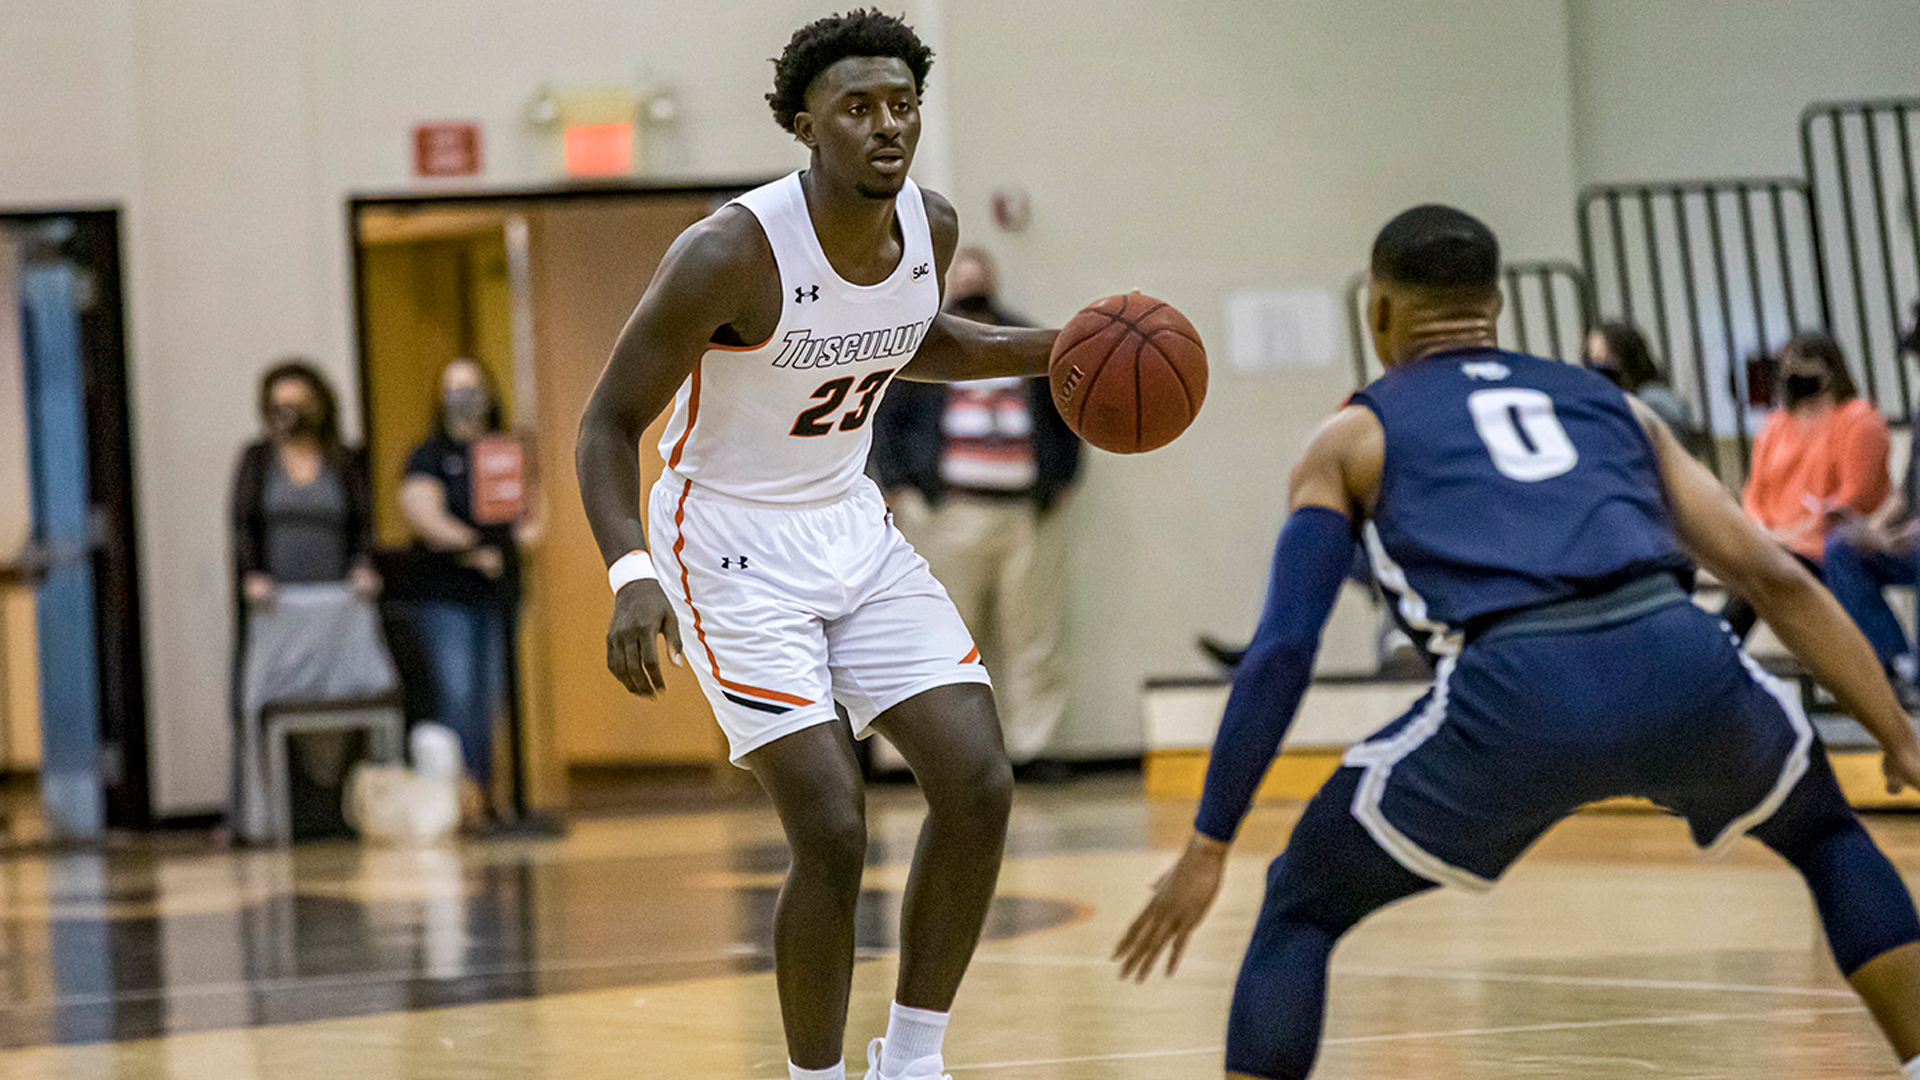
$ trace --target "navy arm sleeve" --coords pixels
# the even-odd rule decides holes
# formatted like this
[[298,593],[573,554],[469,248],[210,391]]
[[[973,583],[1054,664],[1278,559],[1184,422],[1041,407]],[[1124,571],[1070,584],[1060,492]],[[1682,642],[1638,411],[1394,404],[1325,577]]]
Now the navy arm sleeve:
[[1235,669],[1232,688],[1212,751],[1195,827],[1200,833],[1224,843],[1231,842],[1291,722],[1310,681],[1320,636],[1351,563],[1355,543],[1352,522],[1344,515],[1327,507],[1307,506],[1294,511],[1279,534],[1264,611],[1249,650]]

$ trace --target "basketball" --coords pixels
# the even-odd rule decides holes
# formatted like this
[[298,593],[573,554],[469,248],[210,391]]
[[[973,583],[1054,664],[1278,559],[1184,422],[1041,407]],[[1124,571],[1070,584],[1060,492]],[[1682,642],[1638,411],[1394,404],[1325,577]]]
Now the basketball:
[[1206,395],[1208,371],[1204,346],[1190,321],[1170,304],[1135,291],[1102,299],[1081,310],[1062,330],[1051,353],[1050,381],[1054,403],[1070,428],[1090,445],[1114,453],[1142,453],[1160,448],[1179,436],[1197,416]]

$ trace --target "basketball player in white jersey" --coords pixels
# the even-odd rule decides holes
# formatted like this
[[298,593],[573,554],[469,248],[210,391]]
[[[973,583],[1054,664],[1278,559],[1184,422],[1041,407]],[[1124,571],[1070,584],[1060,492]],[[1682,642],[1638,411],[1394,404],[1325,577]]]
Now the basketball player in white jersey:
[[[634,694],[651,697],[663,683],[655,637],[693,670],[730,742],[732,760],[753,772],[776,805],[793,857],[775,920],[776,973],[793,1080],[839,1080],[866,835],[862,781],[847,726],[836,721],[836,701],[850,714],[853,735],[882,731],[907,759],[930,805],[903,900],[898,985],[886,1036],[869,1046],[869,1079],[938,1078],[947,1013],[979,936],[999,869],[1013,785],[986,671],[947,594],[893,526],[877,488],[863,475],[874,409],[892,379],[946,381],[1044,373],[1056,331],[993,327],[939,315],[942,284],[959,235],[952,205],[906,179],[920,131],[918,104],[932,55],[904,23],[872,11],[825,18],[796,32],[776,65],[773,114],[812,153],[807,169],[742,196],[679,236],[622,333],[583,418],[576,460],[585,507],[616,593],[607,664]],[[667,465],[641,519],[636,444],[651,421],[672,407],[661,450]]]

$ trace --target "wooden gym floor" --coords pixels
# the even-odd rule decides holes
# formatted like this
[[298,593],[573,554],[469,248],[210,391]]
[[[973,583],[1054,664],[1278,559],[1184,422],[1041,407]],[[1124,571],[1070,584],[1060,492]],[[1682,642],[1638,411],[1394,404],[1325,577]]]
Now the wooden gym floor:
[[[102,855],[17,855],[0,862],[0,1078],[7,1080],[421,1080],[706,1078],[776,1080],[786,1075],[770,968],[768,920],[784,857],[773,816],[755,802],[704,811],[585,819],[561,842],[494,842],[423,853],[316,844],[288,853],[211,854],[154,848]],[[1689,1078],[1893,1078],[1892,1058],[1828,961],[1810,905],[1793,874],[1752,843],[1722,863],[1701,862],[1677,823],[1649,814],[1591,814],[1562,825],[1490,897],[1432,894],[1389,911],[1361,928],[1337,954],[1322,1078]],[[1106,778],[1022,792],[996,913],[958,1005],[947,1061],[956,1080],[1218,1077],[1225,1007],[1270,855],[1284,839],[1298,805],[1264,805],[1249,822],[1220,903],[1176,979],[1120,986],[1105,957],[1184,834],[1190,803],[1142,801],[1137,778]],[[919,811],[910,788],[874,789],[874,830],[848,1047],[855,1077],[884,1018],[894,966],[892,924]],[[1911,881],[1920,885],[1920,817],[1887,815],[1868,822]]]

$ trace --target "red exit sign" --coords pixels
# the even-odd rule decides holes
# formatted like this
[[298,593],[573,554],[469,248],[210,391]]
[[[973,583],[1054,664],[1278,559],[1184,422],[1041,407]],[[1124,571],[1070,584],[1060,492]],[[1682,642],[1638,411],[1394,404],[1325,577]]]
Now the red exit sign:
[[483,166],[480,124],[468,122],[437,122],[417,125],[413,130],[414,166],[415,175],[423,177],[458,177],[479,175]]

